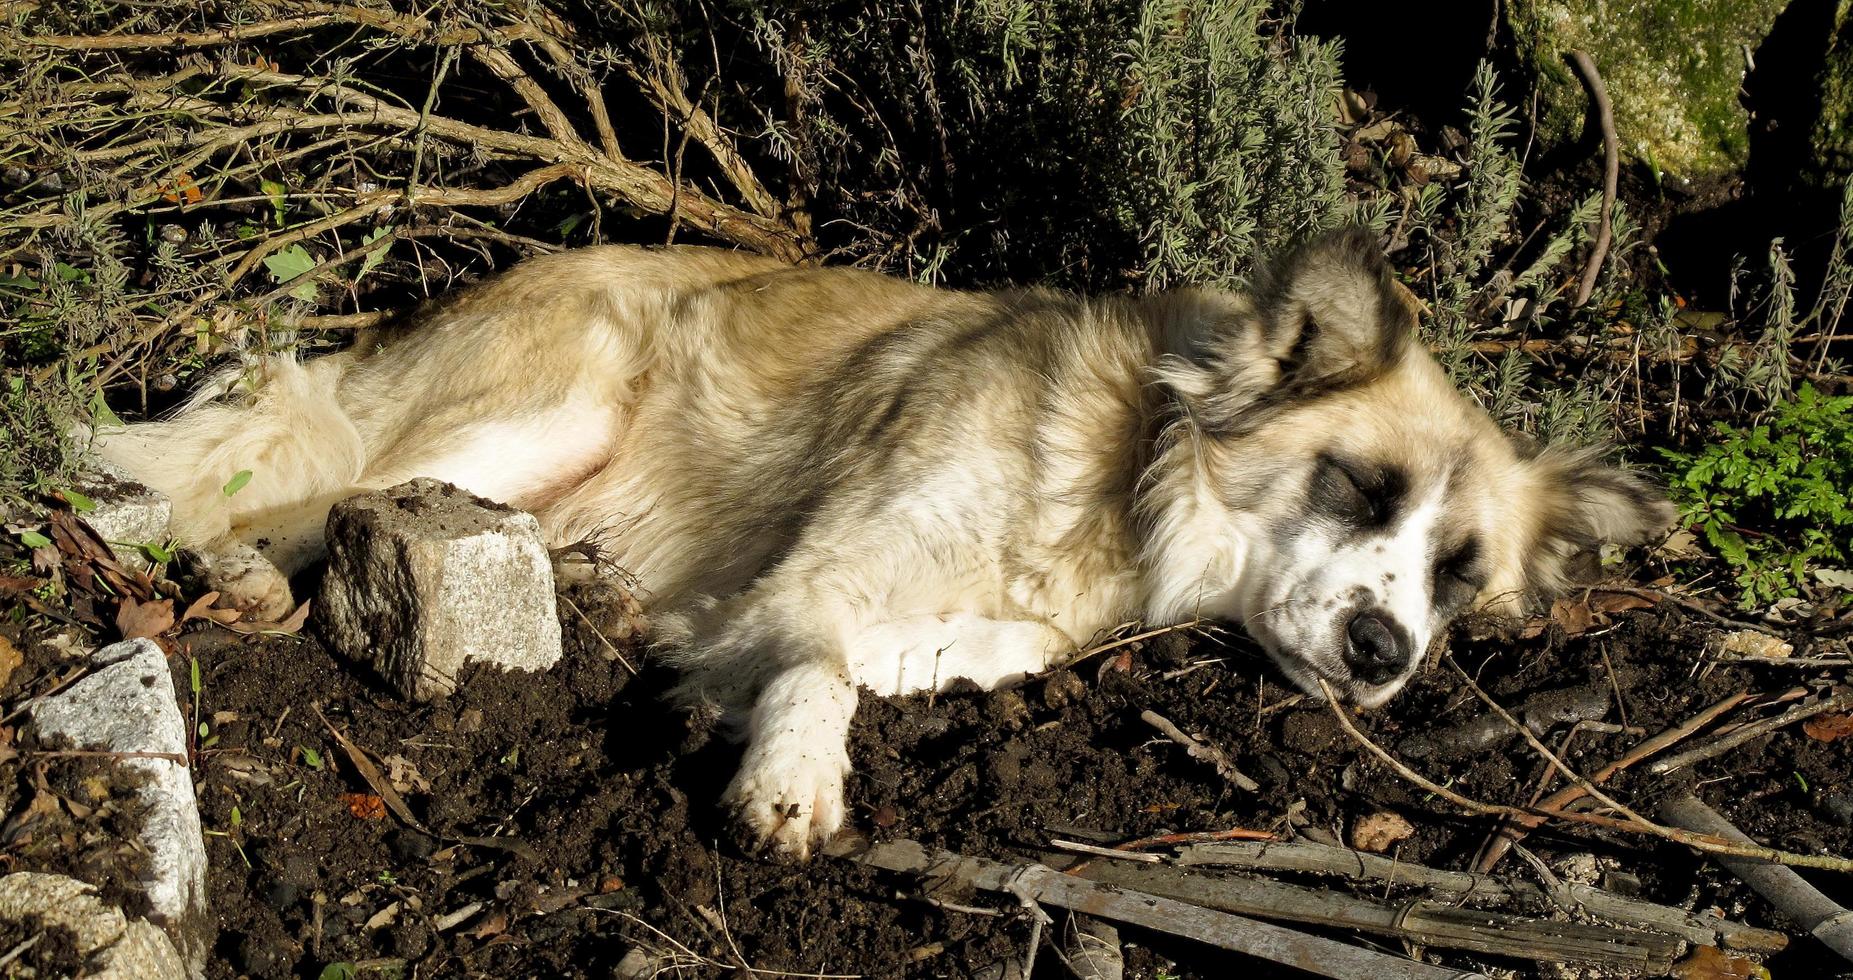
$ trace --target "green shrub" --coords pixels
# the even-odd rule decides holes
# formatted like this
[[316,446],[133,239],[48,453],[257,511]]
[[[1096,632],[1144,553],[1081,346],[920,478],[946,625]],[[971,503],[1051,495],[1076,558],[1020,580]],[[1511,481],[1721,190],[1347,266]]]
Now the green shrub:
[[1825,397],[1804,383],[1793,399],[1773,405],[1767,421],[1744,429],[1721,423],[1713,427],[1717,439],[1693,454],[1662,450],[1674,468],[1674,488],[1685,514],[1735,572],[1746,609],[1780,597],[1796,595],[1810,567],[1846,561],[1853,546],[1853,396]]

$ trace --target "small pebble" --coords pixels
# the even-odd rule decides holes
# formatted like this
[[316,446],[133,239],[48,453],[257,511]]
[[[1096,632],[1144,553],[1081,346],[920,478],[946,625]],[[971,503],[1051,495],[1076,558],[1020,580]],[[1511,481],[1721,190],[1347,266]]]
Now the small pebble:
[[1843,787],[1833,787],[1819,790],[1814,795],[1815,809],[1825,818],[1842,827],[1853,827],[1853,792]]

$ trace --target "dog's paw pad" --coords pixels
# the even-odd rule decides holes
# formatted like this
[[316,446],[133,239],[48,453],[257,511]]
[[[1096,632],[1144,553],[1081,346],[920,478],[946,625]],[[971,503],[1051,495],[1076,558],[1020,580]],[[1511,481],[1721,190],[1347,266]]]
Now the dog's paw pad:
[[845,751],[788,744],[763,747],[756,745],[750,750],[722,800],[733,808],[747,831],[775,856],[803,861],[821,849],[843,825],[845,817],[844,781],[850,765]]

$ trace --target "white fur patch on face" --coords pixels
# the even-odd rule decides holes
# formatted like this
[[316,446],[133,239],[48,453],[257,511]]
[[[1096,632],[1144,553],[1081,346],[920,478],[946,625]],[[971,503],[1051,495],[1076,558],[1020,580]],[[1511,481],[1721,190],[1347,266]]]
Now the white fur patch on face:
[[[1297,686],[1316,695],[1322,678],[1348,700],[1369,708],[1386,702],[1414,675],[1432,638],[1439,618],[1433,589],[1434,537],[1445,507],[1443,487],[1438,486],[1410,503],[1392,526],[1376,531],[1357,532],[1330,521],[1309,520],[1283,542],[1272,563],[1250,569],[1255,579],[1252,604],[1245,624]],[[1407,662],[1385,679],[1361,676],[1346,660],[1351,621],[1360,615],[1372,615],[1403,634],[1408,641]]]

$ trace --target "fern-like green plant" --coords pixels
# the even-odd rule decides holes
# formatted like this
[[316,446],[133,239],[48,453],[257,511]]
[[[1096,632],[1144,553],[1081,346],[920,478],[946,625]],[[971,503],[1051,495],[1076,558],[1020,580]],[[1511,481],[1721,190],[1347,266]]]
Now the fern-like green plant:
[[1793,398],[1773,405],[1766,422],[1743,428],[1721,423],[1713,427],[1716,440],[1693,453],[1662,450],[1672,467],[1674,489],[1687,519],[1733,569],[1746,609],[1797,593],[1811,567],[1846,561],[1853,550],[1853,396],[1827,397],[1803,383]]

